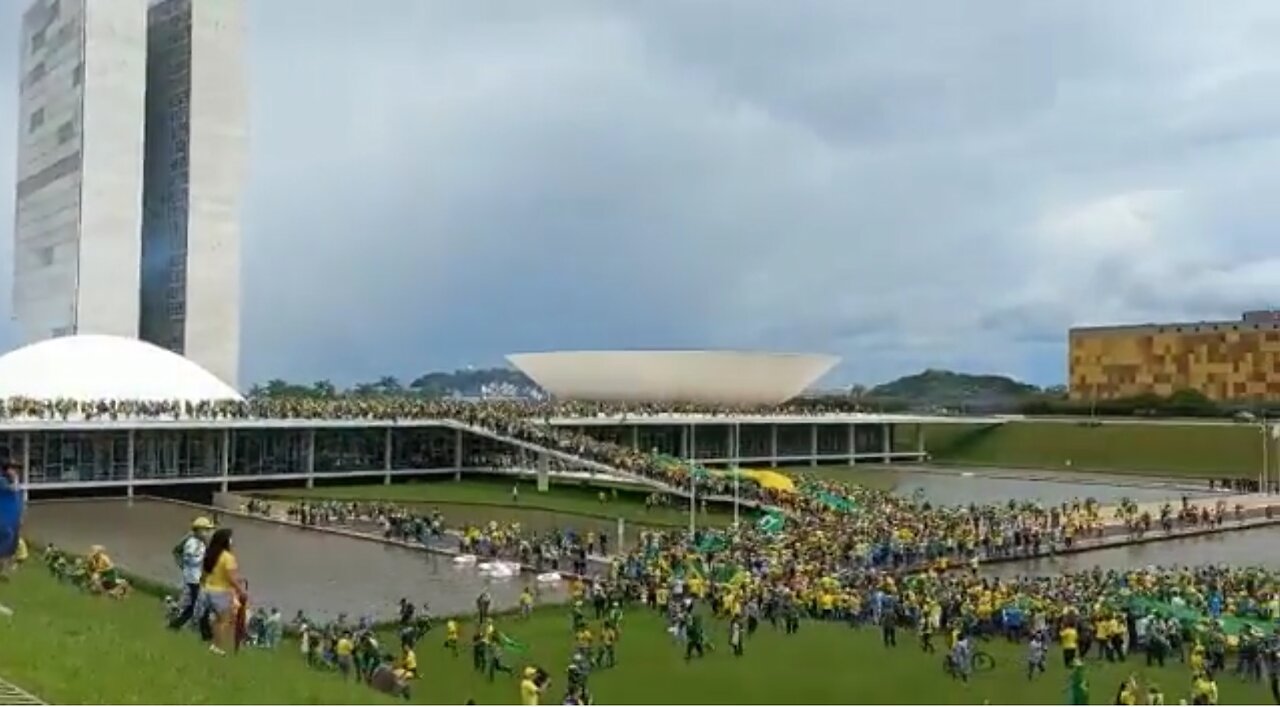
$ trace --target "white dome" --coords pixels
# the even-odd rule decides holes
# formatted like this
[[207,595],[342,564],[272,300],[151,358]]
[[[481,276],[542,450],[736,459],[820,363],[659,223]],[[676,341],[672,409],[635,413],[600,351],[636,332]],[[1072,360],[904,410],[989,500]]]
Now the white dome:
[[80,335],[43,340],[0,356],[0,398],[22,397],[38,399],[182,401],[241,400],[242,396],[232,387],[188,359],[147,342],[123,337],[100,335]]

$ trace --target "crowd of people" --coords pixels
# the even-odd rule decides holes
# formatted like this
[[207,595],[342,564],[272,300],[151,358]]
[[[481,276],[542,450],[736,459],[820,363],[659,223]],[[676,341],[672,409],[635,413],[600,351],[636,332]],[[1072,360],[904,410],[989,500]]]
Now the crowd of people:
[[0,419],[336,419],[369,420],[456,419],[486,426],[516,418],[539,418],[661,415],[674,413],[719,416],[751,414],[821,415],[864,411],[856,401],[846,398],[803,399],[779,405],[738,406],[685,403],[660,404],[566,401],[545,401],[522,399],[465,400],[406,395],[402,396],[381,395],[377,396],[295,397],[256,397],[244,401],[230,400],[189,401],[177,400],[102,400],[9,398],[0,400]]
[[[1028,502],[947,506],[836,481],[805,480],[792,492],[743,483],[738,492],[783,517],[777,525],[744,524],[726,530],[646,531],[631,548],[608,548],[608,538],[569,531],[533,533],[515,524],[471,524],[449,531],[440,513],[418,513],[387,503],[307,502],[289,506],[287,516],[306,525],[371,523],[389,538],[431,543],[449,536],[465,552],[557,566],[562,557],[572,560],[568,673],[564,700],[571,705],[591,701],[587,675],[616,663],[623,607],[644,606],[665,616],[668,630],[688,661],[702,657],[713,644],[711,616],[720,618],[731,654],[742,655],[763,624],[793,636],[804,621],[834,621],[877,629],[887,650],[898,650],[898,633],[914,634],[919,651],[934,652],[943,644],[947,674],[968,681],[979,661],[975,641],[996,638],[1026,643],[1026,677],[1033,681],[1049,671],[1048,654],[1057,646],[1073,700],[1089,698],[1082,663],[1092,658],[1119,663],[1137,654],[1149,664],[1186,663],[1188,701],[1210,705],[1218,700],[1217,676],[1234,671],[1243,680],[1268,680],[1280,702],[1280,574],[1256,568],[1155,567],[1004,579],[980,572],[983,559],[1037,555],[1103,533],[1110,520],[1092,498],[1051,506]],[[448,417],[683,488],[696,476],[700,496],[729,492],[731,482],[681,462],[552,427],[545,418],[563,414],[611,414],[611,407],[508,402],[483,404],[407,399],[299,399],[183,406],[112,403],[90,406],[5,400],[4,415],[35,417],[95,416],[361,418]],[[186,591],[171,603],[170,626],[196,625],[213,653],[222,655],[246,643],[272,647],[283,629],[279,611],[251,608],[247,581],[240,576],[229,531],[199,517],[174,551]],[[315,624],[300,616],[294,622],[307,661],[406,697],[417,671],[416,646],[432,621],[410,607],[401,611],[398,657],[381,648],[371,622]],[[478,600],[472,649],[474,667],[491,677],[508,672],[519,682],[522,702],[538,704],[550,680],[537,665],[517,670],[483,594]],[[1226,522],[1226,505],[1200,506],[1185,498],[1154,513],[1124,502],[1116,512],[1129,532]],[[112,564],[99,547],[83,563],[52,549],[45,554],[55,573],[106,592]],[[1120,704],[1164,699],[1159,687],[1129,680],[1116,689]],[[444,649],[457,651],[460,627],[452,620],[445,627]],[[598,572],[586,565],[587,553],[609,556]],[[269,504],[251,510],[270,514]],[[534,601],[521,596],[522,610]]]
[[[481,559],[497,559],[515,561],[541,572],[563,570],[586,575],[589,556],[610,554],[609,536],[591,531],[580,533],[571,528],[554,528],[537,531],[523,527],[519,522],[466,522],[450,526],[441,512],[434,508],[424,512],[383,501],[355,501],[313,500],[287,503],[282,515],[291,521],[310,526],[338,526],[376,532],[386,539],[452,549],[463,555],[473,555]],[[244,508],[245,512],[267,515],[273,515],[271,504],[254,498]]]

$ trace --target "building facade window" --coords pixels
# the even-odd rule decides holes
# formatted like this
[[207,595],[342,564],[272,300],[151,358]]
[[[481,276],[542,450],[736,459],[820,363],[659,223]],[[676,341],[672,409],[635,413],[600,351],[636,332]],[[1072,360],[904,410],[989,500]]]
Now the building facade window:
[[44,122],[44,108],[38,108],[31,113],[29,120],[29,132],[33,132],[41,127]]
[[57,134],[58,144],[61,145],[70,141],[75,135],[75,127],[71,120],[63,123],[59,126]]
[[31,50],[32,54],[36,53],[45,45],[46,35],[46,28],[41,28],[34,33],[31,38]]

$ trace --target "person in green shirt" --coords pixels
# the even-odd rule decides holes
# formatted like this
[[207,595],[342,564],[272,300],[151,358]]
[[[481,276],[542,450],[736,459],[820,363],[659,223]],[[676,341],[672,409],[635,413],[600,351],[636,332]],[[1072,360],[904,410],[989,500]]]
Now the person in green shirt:
[[1082,661],[1078,659],[1073,661],[1072,669],[1069,680],[1068,690],[1069,704],[1074,705],[1084,705],[1089,703],[1089,696],[1088,683],[1085,674],[1084,665]]

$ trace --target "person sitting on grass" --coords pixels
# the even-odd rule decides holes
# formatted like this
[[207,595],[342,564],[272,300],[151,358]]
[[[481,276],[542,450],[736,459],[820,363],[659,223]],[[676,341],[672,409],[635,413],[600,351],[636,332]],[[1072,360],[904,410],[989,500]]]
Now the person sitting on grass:
[[105,594],[114,598],[123,598],[129,593],[129,583],[120,575],[102,545],[93,545],[86,561],[86,584],[90,592],[97,594]]
[[413,680],[418,678],[418,663],[415,652],[411,646],[403,646],[401,655],[396,663],[396,667],[403,673],[403,677],[407,680]]
[[369,685],[374,689],[385,694],[401,697],[407,701],[411,699],[409,682],[393,667],[392,657],[388,654],[382,654],[369,677]]

